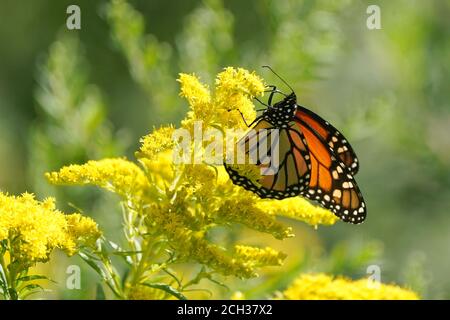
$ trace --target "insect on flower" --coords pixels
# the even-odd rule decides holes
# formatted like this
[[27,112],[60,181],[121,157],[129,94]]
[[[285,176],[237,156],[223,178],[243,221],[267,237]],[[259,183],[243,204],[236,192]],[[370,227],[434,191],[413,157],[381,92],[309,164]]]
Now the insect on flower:
[[[267,157],[273,157],[276,149],[279,153],[276,158],[278,158],[277,171],[264,174],[256,181],[243,174],[227,159],[224,165],[233,183],[253,192],[262,198],[282,199],[299,195],[318,202],[324,207],[330,210],[343,221],[358,224],[364,221],[366,216],[366,206],[362,195],[354,178],[359,169],[358,160],[355,153],[343,134],[328,122],[313,112],[298,104],[294,90],[276,73],[269,66],[263,66],[268,68],[284,83],[291,89],[291,93],[287,95],[278,90],[275,85],[270,86],[268,103],[259,102],[266,106],[262,113],[248,126],[253,129],[241,138],[237,144],[247,155],[260,149],[268,150]],[[270,167],[267,160],[260,157],[255,165],[263,170]],[[279,133],[276,140],[266,138],[274,128]],[[282,100],[272,104],[273,97],[277,93],[285,96]],[[254,132],[258,135],[263,132],[264,136],[253,139]]]

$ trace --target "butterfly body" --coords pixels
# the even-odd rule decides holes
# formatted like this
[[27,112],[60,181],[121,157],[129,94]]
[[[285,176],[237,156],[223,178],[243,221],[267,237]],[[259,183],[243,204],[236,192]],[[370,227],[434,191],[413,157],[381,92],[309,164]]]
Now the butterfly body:
[[[302,196],[315,201],[336,214],[343,221],[357,224],[363,222],[366,216],[366,207],[361,193],[354,178],[360,166],[354,151],[343,135],[327,121],[308,109],[297,104],[296,96],[293,92],[271,106],[271,102],[275,92],[279,92],[274,88],[269,98],[269,105],[260,116],[254,120],[252,130],[257,134],[265,129],[277,129],[279,133],[277,145],[280,158],[279,167],[275,173],[262,176],[259,182],[253,181],[242,175],[228,164],[224,163],[226,169],[233,183],[253,192],[262,198],[282,199],[287,197]],[[251,148],[248,144],[248,134],[242,138],[247,154]],[[271,152],[274,148],[265,140],[259,139],[268,145]],[[255,147],[261,148],[262,142]],[[262,163],[257,164],[263,168]]]
[[288,127],[290,122],[294,119],[296,110],[297,110],[296,97],[294,93],[288,96],[283,100],[274,104],[273,106],[269,106],[263,113],[262,118],[270,123],[275,127],[286,128]]

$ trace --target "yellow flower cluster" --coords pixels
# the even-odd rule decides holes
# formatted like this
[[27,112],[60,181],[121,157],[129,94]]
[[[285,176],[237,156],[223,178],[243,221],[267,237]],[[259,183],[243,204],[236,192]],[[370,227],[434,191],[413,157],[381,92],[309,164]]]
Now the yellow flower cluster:
[[267,200],[258,202],[256,206],[262,210],[269,214],[282,216],[291,218],[302,221],[316,227],[319,225],[332,225],[339,220],[332,212],[321,207],[315,206],[303,198],[296,197],[279,200]]
[[293,236],[292,229],[279,222],[275,218],[275,216],[269,213],[263,208],[258,207],[259,202],[254,195],[247,191],[242,191],[234,192],[221,202],[220,206],[216,213],[217,222],[239,223],[255,230],[271,234],[278,239],[288,238]]
[[373,280],[367,279],[362,279],[354,281],[343,277],[335,277],[320,273],[318,274],[304,274],[294,281],[292,285],[283,292],[283,298],[291,300],[412,300],[419,299],[419,296],[413,291],[399,287],[395,285],[390,285],[373,282]]
[[77,185],[85,185],[89,184],[96,185],[116,193],[127,199],[132,198],[140,200],[145,192],[149,189],[149,183],[144,173],[140,167],[131,162],[121,158],[114,158],[110,159],[105,159],[98,161],[90,161],[83,165],[71,165],[64,167],[58,172],[46,173],[47,178],[52,184]]
[[209,122],[214,116],[215,109],[211,108],[211,95],[208,87],[202,84],[197,77],[193,73],[192,75],[186,74],[181,74],[178,80],[181,84],[181,91],[180,95],[188,100],[190,106],[190,110],[187,116],[192,119],[202,119]]
[[234,255],[229,254],[226,249],[212,243],[206,238],[207,234],[207,226],[201,224],[202,221],[189,213],[189,208],[186,208],[184,204],[178,204],[175,206],[164,207],[155,203],[145,209],[147,217],[147,224],[152,226],[152,229],[157,231],[167,237],[169,248],[177,258],[179,262],[186,261],[195,261],[205,265],[212,269],[225,275],[232,275],[242,278],[247,278],[256,276],[255,268],[273,265],[281,265],[285,255],[272,249],[260,249],[254,248],[253,252],[250,247],[236,245]]
[[183,121],[183,125],[189,128],[193,121],[198,120],[202,120],[204,126],[213,126],[224,128],[246,128],[240,113],[249,121],[253,120],[256,115],[252,101],[252,97],[262,96],[265,90],[265,86],[262,80],[256,75],[241,68],[236,69],[229,67],[219,74],[216,79],[216,86],[214,96],[207,86],[201,83],[195,75],[181,74],[178,80],[181,84],[181,96],[185,97],[189,102],[190,108],[187,119]]
[[[48,173],[47,178],[54,184],[93,184],[107,189],[123,196],[127,206],[142,215],[144,223],[140,220],[138,227],[133,227],[164,242],[174,261],[194,261],[222,274],[246,278],[256,276],[256,269],[264,266],[281,264],[286,255],[269,248],[263,249],[239,245],[226,248],[213,243],[208,236],[211,229],[220,226],[239,224],[258,231],[270,234],[279,240],[293,236],[292,229],[276,220],[277,216],[285,216],[304,221],[315,226],[319,224],[329,225],[337,221],[332,213],[309,204],[306,200],[296,199],[277,201],[262,200],[252,193],[234,185],[230,180],[222,165],[174,163],[171,154],[177,142],[172,139],[174,129],[171,125],[155,130],[141,140],[141,149],[135,153],[142,168],[124,159],[108,159],[97,161],[90,161],[83,165],[73,165],[62,168],[59,172]],[[216,77],[214,94],[194,75],[181,74],[179,80],[181,84],[181,95],[188,100],[190,107],[187,117],[182,122],[183,129],[192,130],[193,121],[201,120],[204,128],[218,128],[223,131],[229,128],[239,129],[245,126],[239,111],[249,120],[253,119],[255,114],[252,98],[263,94],[265,87],[262,81],[258,76],[243,69],[227,68]],[[188,146],[194,148],[194,142]]]
[[265,249],[253,247],[241,245],[235,245],[235,252],[236,256],[245,260],[255,266],[267,266],[271,265],[275,266],[278,265],[282,265],[283,261],[287,256],[283,253],[275,250],[269,247],[263,248]]
[[80,245],[85,245],[92,244],[100,235],[97,225],[92,219],[82,216],[78,214],[66,215],[56,209],[54,199],[49,198],[41,202],[37,201],[32,194],[24,194],[20,196],[9,196],[0,192],[0,241],[6,241],[11,261],[17,261],[23,264],[30,265],[38,261],[46,261],[53,249],[58,248],[64,250],[67,254],[72,255],[76,252]]
[[140,151],[136,155],[140,158],[153,159],[162,152],[172,148],[175,144],[172,138],[172,135],[175,130],[173,126],[166,126],[153,131],[152,133],[140,139],[140,141],[142,144]]

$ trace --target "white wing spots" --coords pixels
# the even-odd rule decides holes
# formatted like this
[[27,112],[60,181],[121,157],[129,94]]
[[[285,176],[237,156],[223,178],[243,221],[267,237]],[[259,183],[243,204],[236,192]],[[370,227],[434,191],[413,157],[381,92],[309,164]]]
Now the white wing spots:
[[341,190],[337,189],[336,188],[333,192],[333,197],[340,198],[341,198],[342,194]]
[[335,169],[334,171],[333,169],[332,174],[333,179],[338,180],[339,179],[339,175],[337,171]]

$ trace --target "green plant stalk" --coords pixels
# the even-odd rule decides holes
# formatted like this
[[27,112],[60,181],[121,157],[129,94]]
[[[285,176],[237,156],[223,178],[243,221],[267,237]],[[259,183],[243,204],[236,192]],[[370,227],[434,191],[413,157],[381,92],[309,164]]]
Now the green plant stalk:
[[[7,267],[6,269],[6,264],[4,260],[4,255],[3,253],[0,257],[0,264],[2,268],[4,275],[5,275],[4,280],[7,283],[4,283],[4,288],[8,289],[9,285],[8,286],[9,278],[9,273]],[[3,293],[5,298],[7,300],[9,300],[11,298],[8,290],[7,290]]]
[[[19,297],[16,291],[17,274],[21,273],[17,271],[15,267],[14,269],[14,261],[10,261],[10,263],[8,267],[7,268],[6,263],[4,259],[4,255],[2,255],[0,261],[3,270],[5,275],[5,280],[8,282],[4,285],[7,290],[6,295],[7,295],[9,300],[15,300],[19,299]],[[10,251],[10,257],[14,256],[13,248],[11,239],[8,239]],[[16,294],[11,296],[11,292],[16,292]]]
[[148,260],[152,253],[152,246],[150,245],[150,241],[146,240],[144,243],[144,249],[140,260],[132,275],[132,277],[130,282],[131,286],[132,287],[140,283],[141,277],[142,279],[142,274],[146,271],[145,267]]

